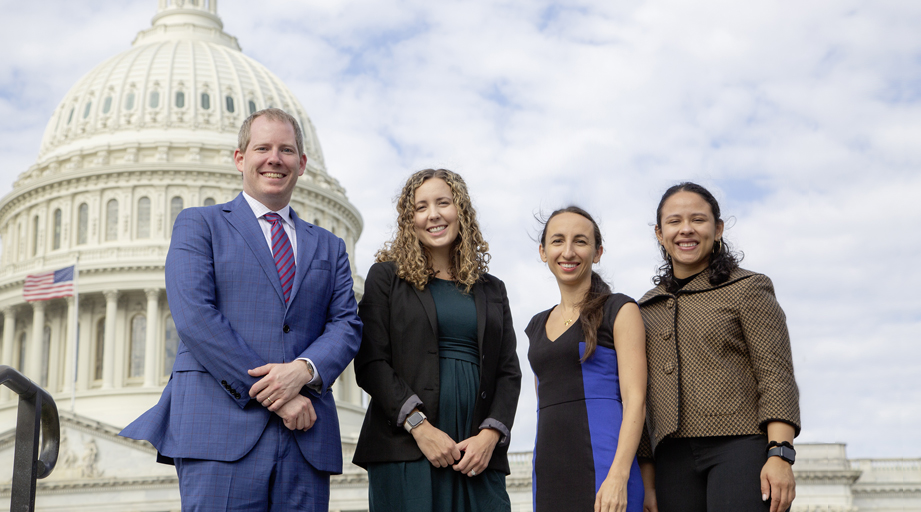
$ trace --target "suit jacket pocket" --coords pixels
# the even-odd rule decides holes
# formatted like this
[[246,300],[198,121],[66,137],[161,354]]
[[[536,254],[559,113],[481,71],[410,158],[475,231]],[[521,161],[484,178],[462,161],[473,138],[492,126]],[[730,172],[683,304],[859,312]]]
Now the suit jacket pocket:
[[186,351],[178,353],[173,366],[173,371],[179,372],[184,371],[196,371],[203,372],[207,371],[194,357],[189,351]]
[[331,262],[328,260],[324,260],[314,259],[310,264],[307,271],[318,270],[323,270],[330,271],[332,268]]

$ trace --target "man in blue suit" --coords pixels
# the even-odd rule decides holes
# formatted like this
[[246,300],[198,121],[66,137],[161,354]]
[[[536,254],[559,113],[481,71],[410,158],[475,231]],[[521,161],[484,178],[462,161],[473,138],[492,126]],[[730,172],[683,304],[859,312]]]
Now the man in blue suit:
[[361,335],[347,253],[343,241],[325,230],[300,220],[288,205],[298,177],[304,173],[307,159],[303,149],[303,135],[295,118],[277,108],[254,113],[243,124],[234,158],[243,179],[243,193],[227,204],[183,210],[175,222],[166,263],[166,282],[169,305],[181,340],[171,376],[158,404],[123,430],[121,436],[151,441],[163,459],[173,459],[178,473],[183,511],[327,511],[329,499],[329,475],[342,473],[342,457],[338,418],[330,386],[357,353]]

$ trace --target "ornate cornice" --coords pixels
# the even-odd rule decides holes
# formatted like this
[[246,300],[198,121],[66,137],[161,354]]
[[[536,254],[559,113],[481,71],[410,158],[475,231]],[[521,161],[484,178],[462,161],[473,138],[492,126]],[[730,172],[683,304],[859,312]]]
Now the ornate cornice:
[[807,485],[852,485],[858,480],[862,472],[858,470],[816,470],[798,471],[794,470],[794,474],[797,482]]
[[[46,494],[62,494],[85,493],[105,491],[121,491],[126,489],[137,490],[172,488],[178,487],[178,477],[174,475],[132,478],[113,478],[51,481],[39,480],[37,484],[37,493]],[[0,485],[0,497],[9,497],[11,492],[11,484]]]

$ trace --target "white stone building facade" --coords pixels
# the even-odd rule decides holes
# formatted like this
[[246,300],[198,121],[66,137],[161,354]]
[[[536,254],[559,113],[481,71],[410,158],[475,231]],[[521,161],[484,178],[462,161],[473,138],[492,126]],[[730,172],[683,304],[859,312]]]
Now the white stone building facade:
[[[180,510],[175,469],[154,463],[154,451],[149,444],[118,437],[117,432],[156,402],[168,378],[178,342],[164,291],[164,265],[173,220],[182,208],[227,202],[238,194],[243,184],[232,160],[239,124],[253,111],[275,105],[295,115],[303,124],[308,164],[291,201],[300,216],[343,237],[351,255],[362,228],[362,217],[327,170],[315,129],[299,101],[273,73],[241,52],[236,39],[223,31],[215,0],[158,0],[151,28],[139,32],[130,49],[105,61],[79,80],[66,95],[49,120],[36,162],[17,179],[10,194],[0,200],[0,314],[0,363],[17,368],[52,394],[61,412],[63,441],[58,466],[38,487],[38,511],[162,512]],[[796,511],[921,511],[921,460],[847,460],[843,445],[798,445]],[[21,296],[24,277],[77,263],[79,305],[71,298],[29,303]],[[363,398],[350,367],[334,386],[342,428],[344,458],[350,461],[363,413]],[[0,391],[0,509],[9,507],[17,399],[5,386]],[[343,475],[332,478],[332,511],[367,511],[367,478],[361,469],[347,464]],[[531,510],[531,454],[511,454],[513,472],[507,481],[515,512]],[[352,264],[356,295],[364,288]],[[74,316],[79,324],[79,343],[74,343]]]

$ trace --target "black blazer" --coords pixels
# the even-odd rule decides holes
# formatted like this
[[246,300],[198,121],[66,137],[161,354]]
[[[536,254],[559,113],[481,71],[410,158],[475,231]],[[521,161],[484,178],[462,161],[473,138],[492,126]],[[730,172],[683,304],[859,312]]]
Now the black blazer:
[[[422,409],[428,417],[438,419],[439,377],[438,330],[435,303],[428,288],[420,291],[410,283],[397,277],[394,262],[375,263],[369,271],[362,300],[359,304],[359,315],[364,325],[362,343],[355,361],[356,382],[372,397],[366,413],[353,460],[355,464],[366,468],[368,463],[412,461],[424,456],[414,440],[397,422],[402,406],[415,393],[423,403]],[[474,429],[489,417],[511,430],[519,397],[521,376],[516,350],[516,341],[504,283],[487,273],[472,287],[476,307],[480,361],[480,383],[474,410]],[[507,454],[509,441],[507,437],[497,444],[488,467],[509,473]]]

